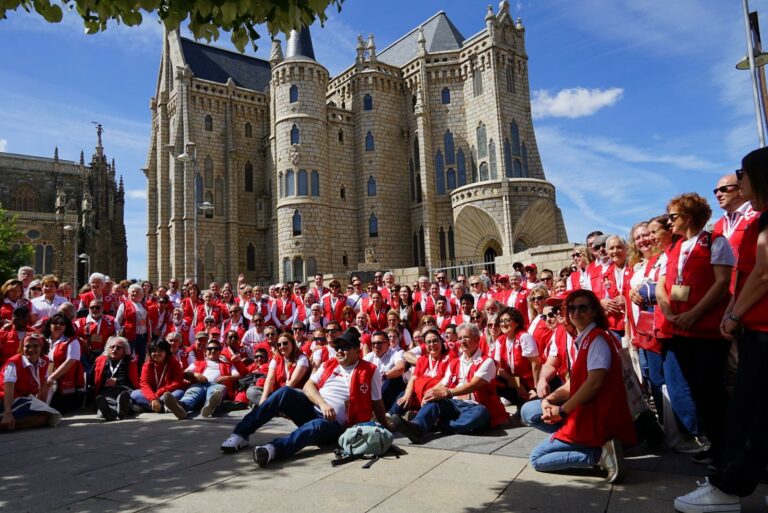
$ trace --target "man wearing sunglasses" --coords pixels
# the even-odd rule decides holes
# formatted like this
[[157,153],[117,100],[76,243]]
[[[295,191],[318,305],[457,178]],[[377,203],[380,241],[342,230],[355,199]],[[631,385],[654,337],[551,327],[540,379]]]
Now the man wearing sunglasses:
[[715,223],[712,233],[713,239],[721,234],[729,241],[735,257],[739,257],[737,251],[745,230],[756,214],[752,208],[750,202],[744,199],[739,182],[734,174],[729,174],[720,178],[713,192],[721,209],[725,210],[724,215]]
[[374,365],[360,358],[360,334],[352,327],[335,340],[336,357],[327,361],[313,373],[301,391],[288,387],[282,387],[242,419],[228,439],[221,444],[221,451],[231,453],[248,447],[248,436],[276,416],[282,414],[290,419],[299,427],[286,437],[280,437],[265,445],[256,447],[253,455],[254,461],[262,468],[271,461],[288,457],[310,444],[335,443],[346,427],[362,422],[370,421],[372,411],[380,423],[388,425],[381,397],[381,376]]
[[95,299],[88,305],[88,316],[77,319],[74,323],[77,336],[87,349],[89,357],[89,361],[92,362],[103,352],[105,343],[110,337],[115,336],[120,329],[119,325],[113,316],[109,315],[103,313],[103,304],[101,300]]

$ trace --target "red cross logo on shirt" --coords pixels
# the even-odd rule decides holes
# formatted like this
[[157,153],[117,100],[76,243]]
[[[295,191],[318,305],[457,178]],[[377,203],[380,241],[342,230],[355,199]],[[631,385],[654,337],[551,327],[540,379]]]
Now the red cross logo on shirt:
[[367,394],[369,389],[369,387],[366,383],[362,383],[359,387],[360,392],[364,394]]

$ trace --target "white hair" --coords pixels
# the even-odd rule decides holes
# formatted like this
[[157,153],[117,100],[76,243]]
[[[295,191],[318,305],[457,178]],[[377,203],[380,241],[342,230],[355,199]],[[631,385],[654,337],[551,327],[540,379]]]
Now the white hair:
[[392,277],[394,277],[394,274],[392,272],[388,271],[384,273],[383,278]]
[[105,275],[99,272],[95,272],[90,275],[89,279],[89,283],[95,280],[101,281],[102,283],[106,283],[106,279]]
[[129,294],[133,291],[135,290],[140,292],[143,297],[144,292],[142,287],[139,283],[134,283],[128,287],[128,292]]
[[127,339],[123,337],[115,336],[111,336],[107,341],[105,345],[103,354],[108,356],[110,350],[112,346],[117,345],[122,345],[124,349],[124,355],[132,355],[131,347]]

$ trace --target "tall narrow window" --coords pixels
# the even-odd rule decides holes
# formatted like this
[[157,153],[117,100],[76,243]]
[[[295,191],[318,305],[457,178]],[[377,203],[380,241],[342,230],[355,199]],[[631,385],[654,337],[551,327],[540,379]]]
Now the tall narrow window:
[[347,266],[348,268],[348,256],[346,252],[344,252],[342,256],[342,266],[346,268]]
[[467,181],[465,160],[465,156],[463,150],[459,149],[457,156],[457,169],[458,188],[466,185]]
[[445,161],[446,165],[451,165],[455,164],[455,157],[453,136],[450,130],[446,130],[444,137]]
[[[205,202],[212,204],[214,203],[214,199],[213,194],[211,191],[207,191],[204,196]],[[212,208],[210,208],[205,210],[205,219],[209,219],[213,218],[214,212]]]
[[311,276],[315,276],[317,273],[317,265],[316,260],[314,257],[310,257],[307,259],[306,268],[306,273],[307,277]]
[[283,279],[287,281],[289,280],[292,275],[291,268],[291,263],[290,259],[286,257],[286,258],[283,259]]
[[196,176],[196,191],[195,198],[197,205],[203,203],[203,179],[199,172]]
[[483,91],[482,73],[479,67],[473,68],[473,95],[476,97],[482,95]]
[[294,124],[291,129],[290,132],[290,141],[292,145],[299,144],[300,141],[299,136],[299,130],[296,124]]
[[343,130],[340,129],[338,133],[338,141],[339,143],[343,143],[344,141],[344,134]]
[[514,60],[509,60],[506,69],[506,80],[507,92],[511,93],[515,93],[514,70]]
[[341,199],[345,199],[346,198],[345,191],[345,187],[343,184],[340,188],[340,197]]
[[481,159],[487,156],[487,146],[486,129],[485,125],[481,122],[476,129],[476,133],[478,157]]
[[506,178],[512,178],[513,176],[512,160],[511,151],[509,140],[505,138],[503,145],[504,170]]
[[246,269],[249,271],[255,271],[256,266],[255,261],[256,260],[255,255],[255,248],[253,244],[249,242],[246,252]]
[[369,237],[378,237],[378,221],[376,216],[373,212],[369,218]]
[[495,144],[492,138],[488,145],[489,156],[490,178],[491,180],[495,180],[498,178],[497,169],[497,160]]
[[214,187],[215,196],[214,203],[215,215],[220,216],[224,216],[224,208],[225,204],[224,199],[224,182],[222,177],[217,177],[215,183],[215,189]]
[[277,181],[278,189],[278,197],[281,198],[283,197],[283,190],[284,192],[283,183],[283,174],[281,171],[278,175],[278,183]]
[[297,210],[295,210],[292,219],[292,232],[293,236],[298,236],[302,234],[302,218],[300,212]]
[[248,161],[245,165],[244,170],[245,192],[253,192],[253,165]]
[[251,123],[246,123],[245,126],[244,130],[244,134],[246,138],[251,138],[252,136],[252,127]]
[[470,165],[471,163],[471,171],[472,183],[477,182],[479,178],[478,174],[477,159],[477,153],[474,147],[472,147],[470,156],[471,160]]
[[215,270],[215,248],[212,242],[208,240],[205,246],[204,265],[205,269],[203,275],[206,278],[210,277],[214,274]]
[[374,149],[374,137],[371,131],[368,131],[365,138],[365,150],[368,151],[373,151]]
[[308,196],[308,178],[306,170],[298,170],[297,178],[298,186],[298,196]]
[[424,266],[426,262],[425,242],[424,231],[423,225],[422,227],[421,225],[418,233],[419,251],[419,265]]
[[314,170],[311,173],[310,186],[311,184],[311,196],[316,197],[320,197],[320,184],[319,175],[318,171]]
[[204,163],[204,184],[206,188],[212,188],[213,186],[214,167],[213,160],[210,156],[206,156]]
[[527,146],[524,142],[522,145],[522,173],[523,177],[529,177],[529,167]]
[[415,172],[416,186],[415,188],[416,200],[417,203],[421,203],[422,199],[422,191],[420,169],[420,151],[419,146],[418,137],[415,137],[413,143],[413,156],[415,168]]
[[520,156],[520,139],[519,128],[516,122],[512,121],[510,125],[511,143],[511,154],[513,157]]
[[366,94],[363,98],[363,109],[364,111],[368,111],[372,110],[372,97],[370,94]]
[[44,270],[44,266],[45,246],[40,244],[35,247],[35,259],[34,266],[36,274],[43,274]]
[[445,261],[446,257],[446,235],[443,227],[441,226],[439,229],[439,257],[441,262]]
[[293,261],[293,280],[296,282],[302,282],[304,279],[304,263],[302,257],[296,257]]
[[212,131],[213,127],[212,122],[212,118],[210,115],[206,115],[204,119],[204,127],[205,131]]
[[289,101],[290,103],[294,103],[298,101],[299,96],[298,87],[295,85],[291,85],[289,91]]
[[295,196],[295,180],[294,178],[295,174],[293,170],[287,170],[285,177],[285,197]]
[[367,182],[367,195],[370,196],[376,196],[377,192],[376,187],[376,180],[372,177],[374,176],[369,176],[369,178]]
[[450,191],[455,189],[456,187],[456,173],[454,169],[453,168],[449,168],[446,173],[446,181],[447,189]]
[[411,202],[415,201],[416,196],[415,195],[415,173],[413,160],[412,157],[409,161],[409,180],[411,196]]
[[447,87],[442,88],[441,97],[442,104],[450,104],[451,101],[450,96],[450,89]]
[[442,195],[446,193],[445,189],[444,164],[442,153],[438,150],[435,157],[435,177],[436,191],[438,195]]
[[485,181],[489,179],[488,166],[487,162],[482,162],[480,165],[479,169],[480,179],[481,181]]
[[417,267],[418,265],[419,267],[419,245],[418,236],[415,232],[413,235],[412,247],[413,259],[413,265]]

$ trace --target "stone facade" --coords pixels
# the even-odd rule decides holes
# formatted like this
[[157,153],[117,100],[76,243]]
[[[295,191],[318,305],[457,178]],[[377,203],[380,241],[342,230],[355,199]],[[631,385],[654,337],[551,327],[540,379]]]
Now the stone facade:
[[[524,26],[510,17],[508,2],[502,0],[498,12],[485,12],[485,29],[465,39],[441,11],[379,53],[373,37],[359,37],[355,62],[333,79],[313,54],[308,28],[292,34],[284,57],[281,44],[274,41],[269,62],[189,41],[171,31],[165,39],[156,94],[151,100],[152,136],[147,163],[149,279],[158,283],[170,277],[196,277],[201,282],[234,280],[241,271],[250,283],[306,278],[317,272],[343,274],[366,268],[437,268],[484,262],[534,247],[568,241],[553,185],[546,180],[538,152],[531,117]],[[213,212],[201,212],[197,205],[211,203]]]
[[[121,176],[117,183],[114,160],[110,163],[104,153],[100,138],[90,163],[86,165],[82,151],[78,162],[59,159],[57,148],[53,158],[35,157],[0,152],[0,202],[9,213],[17,216],[17,226],[25,236],[24,242],[31,244],[35,251],[29,263],[38,275],[54,273],[62,283],[66,281],[81,286],[87,281],[87,272],[99,270],[117,280],[126,278],[127,260],[127,247],[124,220],[124,187]],[[83,253],[88,257],[80,258]]]

